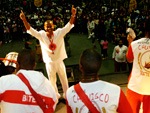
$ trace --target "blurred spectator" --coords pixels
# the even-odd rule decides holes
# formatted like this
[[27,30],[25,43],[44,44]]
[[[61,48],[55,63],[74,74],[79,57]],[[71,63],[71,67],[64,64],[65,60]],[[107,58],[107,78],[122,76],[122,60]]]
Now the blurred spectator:
[[105,40],[103,40],[105,37],[106,29],[105,28],[104,21],[101,17],[100,15],[99,20],[98,24],[95,26],[95,37],[98,41],[101,49],[101,54],[103,57],[103,51],[102,42]]
[[[0,22],[0,42],[3,42],[4,40],[4,29],[2,24],[3,24],[1,20]],[[0,43],[0,45],[1,45],[1,44]]]
[[124,45],[121,39],[116,47],[115,45],[113,52],[112,57],[114,60],[115,72],[126,71],[127,69],[126,54],[128,49],[127,46]]
[[103,60],[107,58],[108,56],[108,51],[107,53],[108,47],[108,40],[107,42],[106,37],[102,43],[102,47],[103,51],[102,49],[103,53],[103,59],[102,57]]
[[105,28],[106,28],[106,32],[105,36],[108,41],[109,36],[110,32],[109,34],[110,29],[109,31],[111,22],[109,17],[107,16],[104,22]]
[[9,42],[9,32],[10,34],[8,26],[5,22],[4,25],[4,42],[7,43]]
[[13,39],[18,39],[17,29],[17,25],[15,21],[14,20],[12,25],[13,33],[12,36],[13,34]]
[[88,39],[89,39],[94,36],[95,23],[93,19],[91,18],[90,18],[87,24],[88,34]]

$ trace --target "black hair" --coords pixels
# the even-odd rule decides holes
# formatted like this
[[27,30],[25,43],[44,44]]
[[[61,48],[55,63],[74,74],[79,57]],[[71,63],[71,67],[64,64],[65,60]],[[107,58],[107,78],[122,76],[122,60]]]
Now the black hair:
[[36,43],[39,44],[39,40],[37,39],[36,38]]
[[93,49],[86,49],[86,50],[82,52],[80,59],[80,63],[82,66],[84,72],[87,73],[98,73],[99,70],[101,66],[102,59],[100,54]]
[[[146,20],[145,23],[145,36],[147,33],[149,37],[150,35],[150,18]],[[150,38],[148,37],[147,36],[146,42],[148,42]]]
[[150,19],[147,19],[145,23],[145,32],[149,32],[150,34]]
[[6,73],[6,69],[4,64],[0,59],[0,76],[7,74]]
[[32,50],[26,49],[24,49],[20,52],[19,52],[18,56],[17,61],[20,67],[20,68],[25,69],[33,69],[33,68],[35,65],[35,54]]

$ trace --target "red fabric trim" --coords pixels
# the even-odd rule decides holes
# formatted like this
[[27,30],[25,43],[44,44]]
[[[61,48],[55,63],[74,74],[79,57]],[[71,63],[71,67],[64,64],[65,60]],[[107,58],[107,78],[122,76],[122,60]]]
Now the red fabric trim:
[[133,113],[132,109],[125,95],[121,89],[120,93],[119,104],[118,105],[117,112],[120,113]]
[[82,101],[91,112],[95,113],[99,113],[101,112],[97,110],[97,109],[90,100],[81,87],[79,83],[75,85],[74,84],[74,88],[76,92]]
[[[31,105],[35,105],[38,106],[33,96],[31,95],[25,94],[25,92],[24,91],[12,90],[8,90],[4,92],[5,93],[0,94],[0,101],[4,100],[3,101],[5,102],[17,104]],[[40,95],[45,101],[47,103],[49,103],[53,110],[53,108],[54,102],[52,98],[47,97]]]
[[53,106],[51,106],[51,103],[47,103],[44,99],[45,98],[41,98],[43,97],[41,96],[35,91],[34,90],[31,86],[29,82],[22,73],[20,73],[16,75],[22,80],[22,83],[23,81],[25,85],[26,85],[33,96],[36,102],[40,107],[43,111],[45,113],[49,112],[53,112]]
[[17,61],[12,59],[0,58],[0,60],[7,60],[7,61],[16,63]]
[[[3,100],[4,102],[13,103],[20,104],[24,104],[27,105],[25,104],[33,105],[37,105],[36,102],[34,104],[31,100],[30,102],[28,101],[22,101],[23,99],[23,95],[26,95],[24,91],[17,91],[13,90],[10,90],[6,91],[4,93],[0,94],[1,99],[0,97],[1,101]],[[31,95],[27,95],[30,96],[31,98]]]
[[67,113],[73,113],[72,109],[71,108],[68,103],[67,98],[66,101]]
[[134,58],[132,48],[130,43],[128,50],[126,57],[129,59],[133,60]]
[[43,112],[46,107],[46,103],[44,103],[42,98],[35,92],[37,91],[34,91],[29,82],[22,73],[20,73],[16,75],[23,81],[21,82],[25,82],[24,83],[28,88],[33,96],[34,96],[35,100],[42,110],[43,110]]

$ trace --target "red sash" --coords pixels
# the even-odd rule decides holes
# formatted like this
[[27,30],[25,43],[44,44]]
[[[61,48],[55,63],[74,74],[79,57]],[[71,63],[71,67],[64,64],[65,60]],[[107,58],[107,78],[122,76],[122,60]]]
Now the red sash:
[[45,102],[43,102],[43,99],[34,91],[29,82],[22,73],[19,73],[17,76],[21,79],[28,88],[32,94],[35,99],[37,103],[43,111],[45,113],[52,113],[50,107],[49,109]]
[[90,112],[95,113],[100,113],[97,109],[92,103],[81,87],[79,83],[75,85],[74,84],[74,88],[76,92],[82,101],[90,111]]

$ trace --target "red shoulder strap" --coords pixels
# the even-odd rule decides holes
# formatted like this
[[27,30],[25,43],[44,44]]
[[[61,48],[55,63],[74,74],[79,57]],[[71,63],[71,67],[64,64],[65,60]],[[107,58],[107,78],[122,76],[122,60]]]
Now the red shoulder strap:
[[100,113],[97,109],[92,103],[90,100],[81,87],[79,83],[75,85],[74,84],[74,88],[76,92],[82,101],[87,107],[90,111],[90,112],[95,113]]
[[46,105],[43,101],[41,97],[34,91],[29,82],[22,73],[17,74],[17,76],[23,81],[30,91],[34,97],[37,103],[43,111],[44,111],[44,110],[46,107]]

